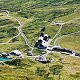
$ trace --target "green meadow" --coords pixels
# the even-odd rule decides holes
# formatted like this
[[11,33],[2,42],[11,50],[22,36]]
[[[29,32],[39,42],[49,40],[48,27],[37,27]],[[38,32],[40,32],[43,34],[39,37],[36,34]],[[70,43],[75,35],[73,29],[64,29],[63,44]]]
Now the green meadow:
[[[64,23],[72,20],[74,20],[69,23],[64,24],[62,28],[60,33],[59,33],[57,41],[58,45],[64,48],[66,48],[74,51],[80,53],[80,32],[79,33],[71,34],[72,33],[80,31],[80,5],[80,0],[0,0],[0,10],[7,10],[11,12],[9,13],[8,17],[5,11],[4,12],[0,11],[0,52],[6,52],[8,53],[13,50],[17,49],[21,51],[24,56],[24,59],[14,59],[10,61],[4,62],[0,62],[0,80],[80,80],[80,59],[75,57],[72,57],[68,55],[63,54],[61,55],[62,59],[62,61],[60,64],[60,56],[57,54],[56,53],[47,55],[47,59],[49,60],[52,58],[54,58],[54,62],[45,64],[40,63],[34,60],[27,57],[27,52],[31,50],[31,49],[29,46],[25,45],[25,39],[20,35],[22,34],[18,35],[19,33],[18,29],[20,25],[18,21],[16,20],[17,18],[20,22],[22,26],[21,29],[27,38],[30,44],[34,47],[35,44],[38,39],[39,36],[43,27],[45,27],[45,29],[42,33],[47,34],[51,37],[49,38],[53,38],[59,29],[60,27],[60,25],[51,25],[50,23],[54,21],[57,22]],[[40,55],[43,50],[35,49],[33,51],[33,55],[38,56],[36,55]],[[2,43],[13,43],[11,44],[1,44]],[[54,40],[50,43],[53,45]],[[59,38],[60,36],[64,36],[63,37]],[[79,19],[75,19],[78,18],[79,18]],[[18,37],[15,37],[16,36]]]

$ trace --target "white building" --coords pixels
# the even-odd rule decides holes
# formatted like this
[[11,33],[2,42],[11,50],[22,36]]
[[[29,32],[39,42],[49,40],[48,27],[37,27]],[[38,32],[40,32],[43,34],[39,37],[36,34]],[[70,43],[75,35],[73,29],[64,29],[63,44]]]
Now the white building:
[[41,35],[38,40],[43,40],[43,37]]
[[14,50],[10,52],[9,55],[10,56],[17,56],[21,58],[25,58],[24,57],[20,51],[18,50]]

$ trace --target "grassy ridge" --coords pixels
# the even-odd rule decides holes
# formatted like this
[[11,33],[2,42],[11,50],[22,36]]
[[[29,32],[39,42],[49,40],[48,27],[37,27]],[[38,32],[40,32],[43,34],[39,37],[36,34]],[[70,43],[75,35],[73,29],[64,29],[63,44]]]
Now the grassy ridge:
[[80,33],[76,33],[76,34],[66,36],[62,38],[57,41],[60,46],[65,47],[74,51],[79,52],[80,52],[80,47],[79,49],[80,43]]

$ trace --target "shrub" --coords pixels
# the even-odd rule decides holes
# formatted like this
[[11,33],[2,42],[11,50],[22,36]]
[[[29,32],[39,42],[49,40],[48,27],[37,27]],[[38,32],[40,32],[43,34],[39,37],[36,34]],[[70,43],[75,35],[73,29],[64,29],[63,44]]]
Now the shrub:
[[21,59],[13,59],[15,60],[4,62],[9,65],[20,66],[21,64]]
[[45,68],[37,68],[37,71],[36,69],[35,73],[40,76],[44,76],[46,72],[47,71],[43,69]]
[[63,67],[62,65],[54,65],[49,68],[50,72],[51,72],[55,75],[59,75],[60,72]]

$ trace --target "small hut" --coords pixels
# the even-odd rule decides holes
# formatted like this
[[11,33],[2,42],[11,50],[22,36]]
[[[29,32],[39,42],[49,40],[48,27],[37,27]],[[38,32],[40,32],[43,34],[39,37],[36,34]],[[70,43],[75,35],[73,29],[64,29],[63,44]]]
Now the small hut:
[[36,56],[35,60],[42,63],[47,63],[50,62],[46,59],[47,58],[41,55],[37,57]]
[[2,57],[7,57],[8,55],[8,54],[4,52],[0,54],[2,54]]
[[28,57],[29,56],[33,56],[30,50],[29,52],[27,52]]
[[18,50],[14,50],[10,52],[9,55],[10,56],[17,56],[21,58],[23,58],[23,57],[22,53]]

